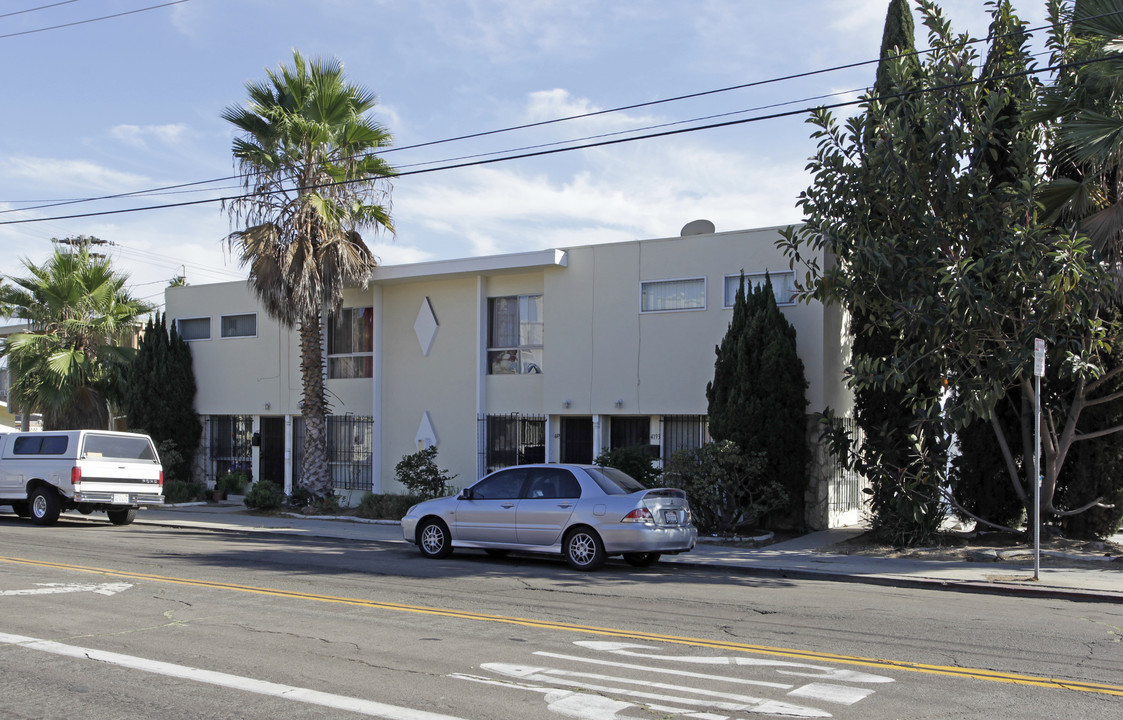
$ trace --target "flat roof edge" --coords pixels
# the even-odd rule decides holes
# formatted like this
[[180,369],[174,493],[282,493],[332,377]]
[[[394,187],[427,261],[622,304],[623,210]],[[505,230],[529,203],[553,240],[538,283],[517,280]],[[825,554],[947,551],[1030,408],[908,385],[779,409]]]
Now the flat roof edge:
[[424,262],[401,265],[378,266],[374,269],[370,282],[374,284],[385,281],[458,274],[472,274],[501,271],[524,270],[553,266],[567,267],[568,263],[568,252],[562,249],[547,249],[537,251]]

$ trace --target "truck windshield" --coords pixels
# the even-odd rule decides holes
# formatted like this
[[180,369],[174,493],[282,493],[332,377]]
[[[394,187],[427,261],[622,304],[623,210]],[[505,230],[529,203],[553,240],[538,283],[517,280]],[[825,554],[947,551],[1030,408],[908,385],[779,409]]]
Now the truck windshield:
[[85,439],[83,451],[83,457],[87,459],[124,460],[140,460],[156,462],[156,458],[152,445],[147,437],[136,437],[88,434]]

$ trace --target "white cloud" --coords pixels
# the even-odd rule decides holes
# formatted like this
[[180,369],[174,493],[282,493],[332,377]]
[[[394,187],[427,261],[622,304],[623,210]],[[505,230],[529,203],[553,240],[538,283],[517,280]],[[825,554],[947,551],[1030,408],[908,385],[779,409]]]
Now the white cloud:
[[187,126],[182,124],[173,124],[140,126],[131,124],[120,124],[110,129],[110,134],[113,138],[133,147],[140,148],[147,148],[149,139],[157,141],[161,144],[172,145],[182,140],[188,132]]
[[54,189],[80,189],[96,191],[100,193],[134,189],[146,187],[152,183],[151,179],[140,175],[118,171],[83,160],[62,159],[24,156],[0,160],[0,171],[9,178],[15,178],[25,181],[25,185],[46,187]]
[[593,26],[589,19],[598,5],[594,0],[475,0],[458,4],[434,0],[420,5],[438,35],[445,43],[485,55],[493,62],[508,63],[543,54],[579,54],[590,45]]

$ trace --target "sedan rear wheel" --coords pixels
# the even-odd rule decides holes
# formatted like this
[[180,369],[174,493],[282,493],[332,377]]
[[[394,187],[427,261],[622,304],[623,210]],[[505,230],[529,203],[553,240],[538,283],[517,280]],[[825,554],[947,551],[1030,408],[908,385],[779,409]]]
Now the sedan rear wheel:
[[418,530],[417,539],[420,550],[427,558],[439,559],[449,556],[452,550],[448,528],[441,520],[431,519],[423,522]]
[[628,564],[634,567],[647,567],[652,565],[660,559],[662,553],[654,552],[639,552],[635,553],[624,553],[623,558]]
[[567,562],[571,568],[581,571],[589,571],[597,569],[604,564],[606,556],[603,542],[595,532],[587,528],[576,528],[567,535],[564,544],[564,551]]

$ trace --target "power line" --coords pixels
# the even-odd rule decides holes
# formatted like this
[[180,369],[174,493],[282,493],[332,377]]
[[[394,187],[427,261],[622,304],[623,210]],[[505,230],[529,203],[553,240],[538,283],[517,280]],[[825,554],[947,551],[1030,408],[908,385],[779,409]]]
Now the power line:
[[[382,150],[383,154],[436,145],[607,114],[791,80],[878,63],[880,58],[810,71],[651,101],[492,130]],[[574,139],[486,153],[482,153],[402,166],[413,167],[473,159],[504,153],[515,153],[658,128],[710,119],[853,93],[861,90],[834,93],[713,115]],[[666,133],[661,133],[602,143],[595,143],[543,152],[512,155],[479,162],[395,173],[392,177],[402,177],[445,169],[452,169],[513,159],[521,159],[571,150],[587,149],[622,142],[659,137],[666,135],[783,117],[808,111],[804,110],[772,115]],[[91,198],[67,200],[16,209],[0,210],[0,215],[10,213],[104,200],[177,193],[164,193],[169,191],[238,179],[244,175],[235,175],[211,180],[198,181]],[[202,200],[126,209],[16,221],[0,221],[0,225],[5,225],[44,221],[52,219],[70,219],[195,205],[213,202],[236,201],[250,196],[245,194]],[[1014,35],[1027,35],[1052,26],[1046,25],[976,40],[972,39],[946,46],[899,54],[896,58],[913,57],[943,49],[951,49]],[[1115,11],[1081,20],[1084,21],[1123,13],[1123,11]],[[1074,65],[1063,65],[1032,72],[1039,73]],[[826,106],[834,108],[855,104],[860,101]],[[176,0],[153,8],[176,4],[188,0]]]
[[[823,105],[688,128],[682,128],[626,138],[619,138],[563,148],[540,150],[469,162],[397,173],[390,177],[398,178],[530,158],[665,137],[705,130],[709,130],[805,114],[817,110],[829,110],[852,106],[867,102],[866,97],[855,100]],[[22,224],[52,220],[66,220],[192,206],[219,202],[224,203],[242,201],[255,197],[253,193],[224,197],[78,214],[0,222],[0,226]],[[883,98],[903,98],[930,92],[938,92],[1006,79],[1025,77],[1067,68],[1082,66],[1118,59],[1114,57],[1103,57],[1075,63],[1065,63],[1044,68],[996,76],[982,77],[968,81],[892,94]],[[335,186],[368,181],[369,177],[322,184],[310,188]]]
[[172,1],[160,4],[123,12],[83,20],[30,30],[11,33],[0,35],[0,39],[4,39],[14,37],[32,34],[81,25],[130,15],[188,2],[190,0],[170,0]]
[[[880,58],[835,66],[682,95],[546,120],[397,147],[382,149],[381,154],[398,152],[516,131],[625,111],[794,80],[865,66],[881,62]],[[166,191],[241,179],[243,175],[239,174],[208,180],[191,182],[89,198],[45,201],[41,204],[17,209],[0,210],[0,215],[12,212],[32,210],[128,197],[153,195]],[[941,49],[952,49],[1014,35],[1023,35],[1052,27],[1041,26],[1010,33],[957,43],[947,46],[903,53],[895,58],[914,57]],[[433,161],[425,164],[448,162],[506,152],[515,152],[537,146]],[[727,113],[750,112],[775,106],[771,105]],[[681,121],[677,123],[695,122],[717,116],[710,116]],[[844,93],[834,93],[804,100],[818,99]],[[582,139],[592,139],[600,136],[560,142],[576,142]],[[11,204],[26,201],[3,201]],[[628,132],[636,132],[645,128],[638,128]],[[798,100],[787,103],[802,102]]]
[[51,8],[73,3],[80,0],[63,0],[63,1],[18,11],[0,14],[0,19],[13,16],[32,12]]

